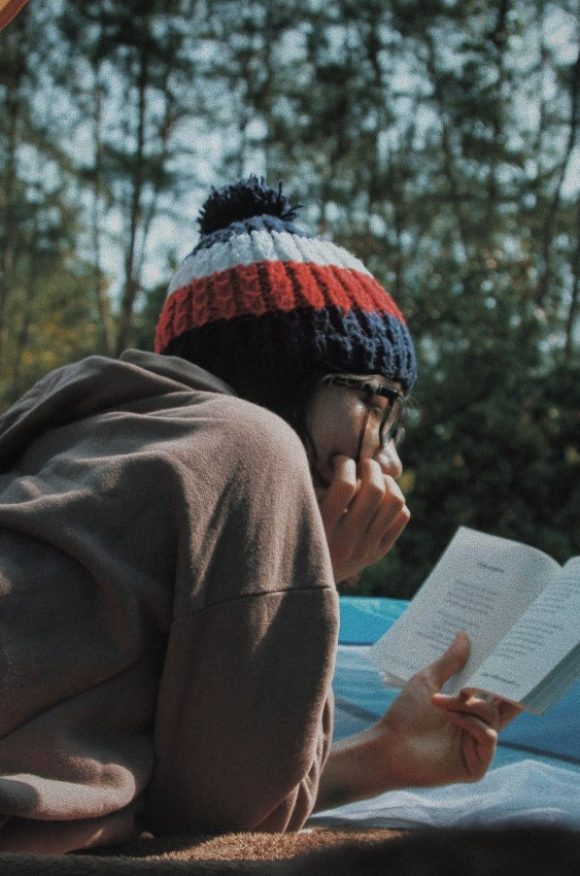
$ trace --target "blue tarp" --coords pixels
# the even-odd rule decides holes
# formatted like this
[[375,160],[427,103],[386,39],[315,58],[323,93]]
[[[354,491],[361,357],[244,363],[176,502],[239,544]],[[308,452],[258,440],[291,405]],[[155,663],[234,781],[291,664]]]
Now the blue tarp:
[[[378,639],[400,615],[408,603],[404,601],[385,598],[341,597],[340,602],[341,625],[334,686],[337,705],[335,737],[342,738],[362,729],[382,714],[399,691],[384,685],[377,671],[367,658],[368,647]],[[524,712],[500,733],[500,744],[494,766],[532,758],[578,769],[580,779],[580,683],[576,683],[566,697],[547,715],[539,717]]]

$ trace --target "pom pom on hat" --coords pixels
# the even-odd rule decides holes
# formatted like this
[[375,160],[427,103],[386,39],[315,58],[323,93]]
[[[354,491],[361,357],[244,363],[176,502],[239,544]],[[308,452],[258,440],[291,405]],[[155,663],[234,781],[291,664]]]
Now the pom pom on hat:
[[224,228],[237,221],[242,221],[251,217],[264,215],[277,216],[283,220],[290,221],[294,220],[301,205],[292,206],[282,191],[282,182],[276,190],[266,185],[263,179],[252,176],[247,180],[242,180],[237,183],[227,185],[219,189],[212,188],[212,192],[202,207],[198,220],[202,236]]
[[220,376],[243,397],[261,402],[260,386],[266,399],[312,376],[333,371],[381,375],[400,382],[408,392],[417,376],[413,343],[404,319],[395,302],[358,259],[344,249],[313,235],[294,222],[300,205],[293,206],[283,193],[281,183],[275,190],[254,175],[211,192],[200,213],[201,240],[175,273],[157,326],[155,351],[181,356]]

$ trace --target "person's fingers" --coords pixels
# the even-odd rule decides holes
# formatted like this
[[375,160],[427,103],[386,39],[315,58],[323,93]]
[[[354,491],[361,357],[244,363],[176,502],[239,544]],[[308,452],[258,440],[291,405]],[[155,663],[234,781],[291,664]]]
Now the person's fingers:
[[403,532],[411,519],[411,515],[409,510],[405,504],[398,511],[388,527],[384,527],[382,534],[377,544],[376,553],[379,558],[389,552]]
[[345,510],[348,506],[357,492],[358,484],[356,465],[354,460],[345,456],[336,456],[333,460],[333,478],[320,501],[320,508],[323,519],[328,529],[334,528],[344,515]]
[[449,722],[463,730],[468,732],[472,738],[482,745],[495,744],[497,740],[497,731],[483,720],[473,715],[465,714],[457,712],[447,712],[446,716]]
[[343,521],[345,526],[352,534],[369,542],[369,535],[368,531],[377,514],[378,509],[382,506],[386,491],[385,478],[379,465],[375,460],[365,459],[358,464],[358,473],[360,480],[357,492],[351,503],[349,510],[348,520]]
[[501,730],[504,727],[522,712],[523,708],[519,705],[502,700],[499,700],[499,726]]
[[465,632],[459,632],[451,644],[443,654],[429,665],[424,671],[430,679],[434,688],[440,689],[450,677],[462,669],[468,659],[470,650],[469,638]]
[[451,713],[474,717],[483,722],[488,726],[498,730],[500,726],[500,716],[498,703],[494,700],[479,699],[476,695],[463,693],[456,697],[443,694],[438,692],[433,695],[432,699],[433,705],[442,710]]
[[404,497],[393,477],[385,476],[379,463],[373,459],[362,460],[357,466],[353,459],[339,454],[333,460],[333,474],[330,485],[316,492],[330,550],[335,576],[339,580],[359,572],[364,567],[382,558],[395,543],[410,519],[410,514],[406,506]]
[[497,749],[497,732],[476,718],[454,713],[448,713],[445,719],[461,733],[461,752],[467,775],[467,780],[474,781],[481,779],[486,773],[488,768],[494,757]]
[[450,713],[448,717],[449,722],[453,724],[461,734],[461,752],[467,775],[463,777],[466,781],[477,781],[485,775],[495,755],[497,748],[497,734],[493,729],[482,723],[478,723],[477,719]]
[[[473,705],[475,711],[479,710],[484,719],[491,718],[495,727],[501,729],[523,711],[522,707],[518,704],[512,703],[495,696],[471,688],[467,688],[462,691],[460,695],[462,703],[469,707]],[[443,702],[446,698],[453,701],[452,697],[447,698],[446,695],[438,694],[437,698]]]
[[[407,507],[405,498],[396,481],[391,476],[385,476],[379,469],[379,475],[382,481],[383,492],[380,504],[369,523],[367,532],[369,543],[375,544],[378,553],[382,551],[381,555],[387,552],[410,519],[410,513]],[[393,535],[396,530],[398,535]]]
[[364,460],[359,464],[358,471],[360,478],[359,488],[349,507],[349,513],[341,521],[342,535],[352,543],[354,552],[358,548],[367,564],[382,558],[392,547],[410,520],[410,513],[406,505],[405,498],[394,479],[384,475],[380,466],[375,460]]

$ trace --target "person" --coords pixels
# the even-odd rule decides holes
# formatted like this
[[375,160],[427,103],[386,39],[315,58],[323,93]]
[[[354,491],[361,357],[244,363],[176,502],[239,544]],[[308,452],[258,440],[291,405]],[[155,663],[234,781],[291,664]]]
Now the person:
[[62,852],[122,842],[144,829],[159,833],[299,829],[312,810],[397,787],[477,780],[492,760],[498,728],[511,717],[503,704],[441,694],[442,683],[465,663],[469,647],[465,636],[409,683],[384,717],[362,734],[332,746],[332,678],[337,626],[337,581],[351,577],[391,548],[408,522],[409,513],[397,482],[403,468],[397,451],[406,401],[417,374],[411,333],[397,305],[360,262],[347,251],[306,232],[282,191],[252,177],[212,192],[201,212],[201,240],[175,274],[159,320],[155,353],[128,351],[117,360],[94,356],[48,374],[0,418],[0,687],[0,850]]

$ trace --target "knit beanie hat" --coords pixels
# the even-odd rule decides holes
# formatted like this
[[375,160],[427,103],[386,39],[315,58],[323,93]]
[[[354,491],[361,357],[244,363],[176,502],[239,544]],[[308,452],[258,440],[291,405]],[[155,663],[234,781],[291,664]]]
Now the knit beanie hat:
[[180,356],[207,369],[233,387],[240,396],[280,412],[285,406],[275,401],[292,398],[301,384],[314,376],[336,371],[357,374],[379,374],[401,383],[405,393],[411,389],[417,373],[413,343],[402,314],[388,294],[358,259],[339,246],[314,236],[294,222],[300,205],[293,207],[282,192],[281,183],[275,190],[254,176],[211,192],[198,217],[202,236],[192,253],[186,257],[174,276],[158,322],[155,343],[156,352]]

